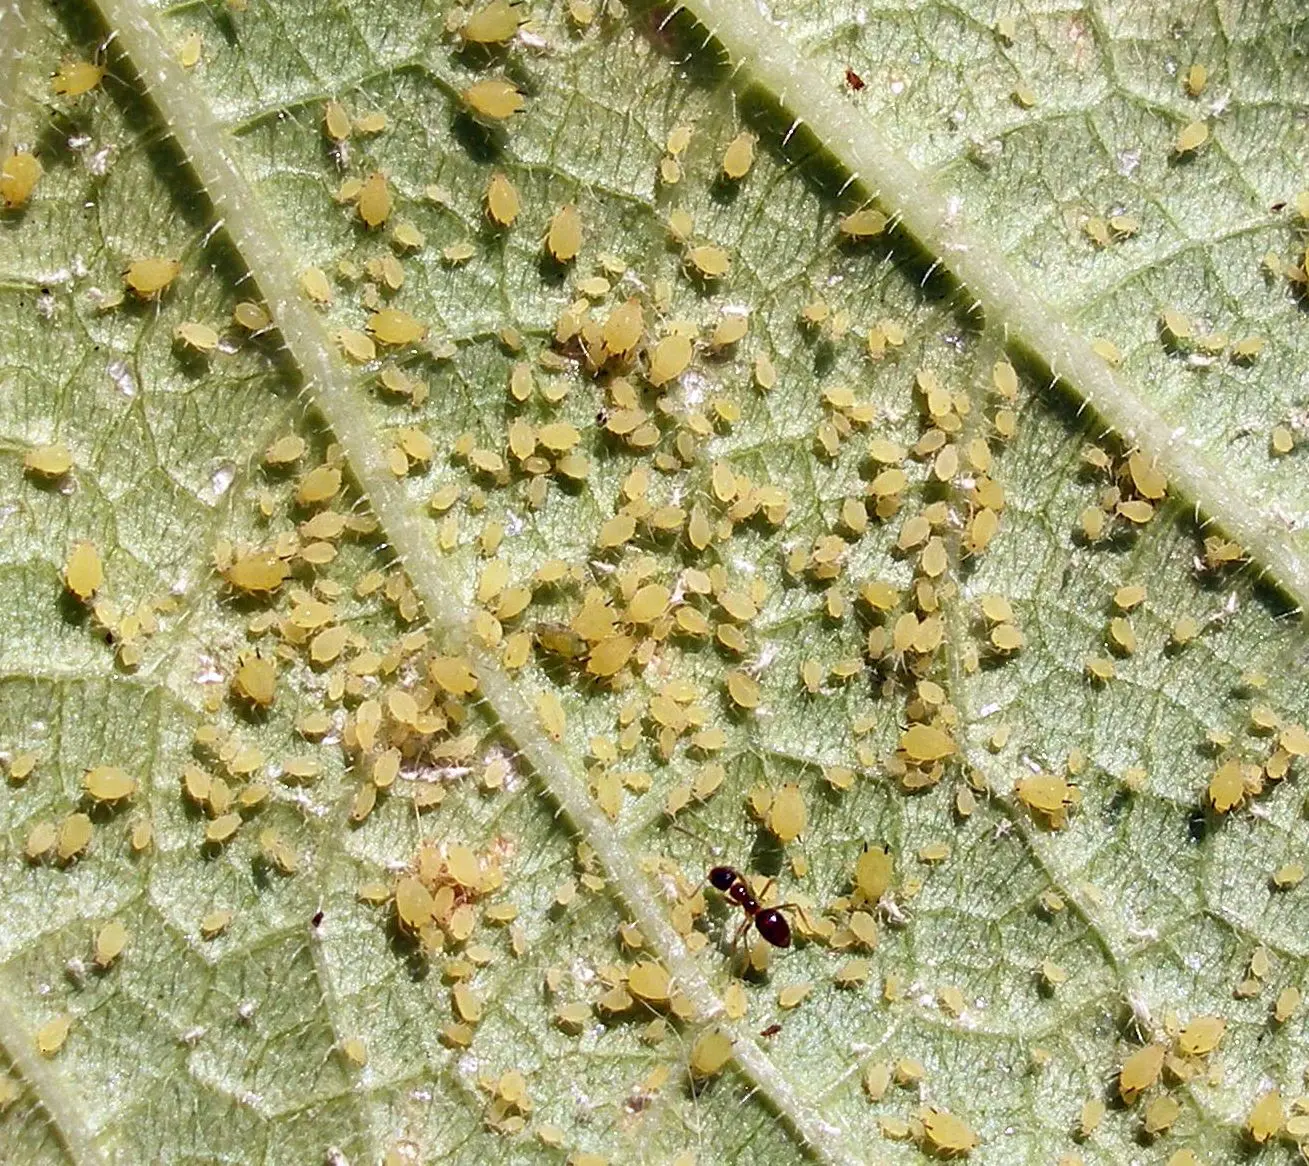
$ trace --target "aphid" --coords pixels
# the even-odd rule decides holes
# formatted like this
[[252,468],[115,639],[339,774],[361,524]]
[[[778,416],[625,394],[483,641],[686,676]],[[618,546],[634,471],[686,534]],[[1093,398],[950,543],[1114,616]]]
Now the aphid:
[[326,103],[324,114],[324,129],[330,139],[339,142],[349,137],[351,130],[350,120],[346,110],[339,102],[332,100]]
[[583,240],[583,230],[581,216],[575,205],[567,204],[557,210],[551,220],[546,239],[546,246],[550,255],[556,262],[565,263],[572,261],[580,251]]
[[871,208],[864,208],[843,217],[838,225],[841,236],[856,242],[879,236],[884,232],[888,222],[887,216],[881,212]]
[[782,911],[793,905],[783,904],[772,907],[763,907],[742,875],[731,866],[716,866],[709,871],[707,877],[710,884],[743,909],[745,917],[737,935],[738,940],[753,922],[756,929],[766,942],[775,947],[788,948],[791,944],[791,927]]
[[373,314],[366,323],[367,330],[379,342],[387,345],[400,346],[418,343],[425,339],[428,329],[407,312],[394,308],[385,308]]
[[516,35],[520,22],[518,5],[506,0],[492,0],[488,4],[472,14],[459,29],[459,35],[466,43],[483,44],[505,44]]
[[140,299],[149,301],[157,299],[168,286],[174,281],[181,271],[181,264],[178,260],[160,257],[134,260],[130,263],[124,275],[124,282]]
[[1278,1134],[1286,1123],[1285,1113],[1280,1094],[1276,1088],[1263,1094],[1252,1108],[1246,1122],[1246,1127],[1252,1140],[1261,1145]]
[[365,180],[359,192],[357,210],[360,217],[368,227],[375,228],[383,224],[389,217],[393,208],[393,200],[384,174],[380,172],[373,172]]
[[1207,123],[1198,120],[1190,123],[1180,131],[1174,143],[1174,152],[1179,155],[1192,153],[1204,145],[1208,140],[1210,133]]
[[176,49],[179,62],[183,67],[189,69],[198,64],[201,58],[203,49],[203,38],[199,32],[191,32]]
[[1136,1051],[1126,1059],[1120,1071],[1118,1084],[1119,1092],[1125,1104],[1129,1105],[1133,1104],[1141,1092],[1149,1088],[1158,1078],[1162,1069],[1167,1048],[1161,1044],[1150,1044]]
[[504,121],[523,108],[525,101],[524,96],[516,86],[504,78],[488,78],[474,84],[463,92],[464,103],[476,114],[491,121]]
[[64,443],[54,443],[33,448],[24,455],[24,469],[35,476],[48,479],[60,478],[72,468],[73,464],[72,454]]
[[52,90],[58,96],[77,97],[97,87],[103,78],[105,70],[102,66],[90,62],[73,59],[67,59],[62,62],[52,81]]
[[707,280],[719,279],[727,275],[731,266],[730,256],[726,250],[714,244],[703,244],[689,249],[686,254],[686,261],[696,274]]
[[26,152],[15,152],[6,156],[0,167],[0,205],[10,210],[26,205],[43,171],[40,162],[33,154]]
[[932,1151],[939,1155],[967,1155],[979,1144],[979,1137],[964,1120],[944,1110],[928,1107],[919,1113],[923,1128],[923,1140]]
[[517,218],[521,208],[520,198],[515,188],[503,173],[496,171],[491,174],[486,193],[486,207],[489,218],[497,225],[503,227],[510,227]]
[[720,1028],[713,1028],[699,1035],[692,1047],[689,1060],[689,1068],[693,1077],[701,1079],[716,1076],[726,1065],[732,1054],[732,1041]]
[[174,331],[174,339],[177,343],[198,353],[205,354],[213,352],[218,347],[219,337],[217,331],[210,326],[196,321],[186,321],[177,325]]
[[125,926],[119,920],[111,920],[97,933],[94,942],[94,962],[99,969],[106,970],[115,962],[127,945],[129,934]]
[[83,788],[89,798],[96,802],[111,803],[129,798],[134,794],[137,787],[137,781],[121,768],[116,766],[103,765],[90,768],[83,777]]
[[60,862],[67,862],[81,853],[91,841],[93,830],[91,820],[87,814],[79,812],[67,816],[59,826],[56,842],[56,853]]
[[738,181],[748,173],[753,163],[756,137],[748,131],[743,131],[727,146],[722,163],[722,174],[730,181]]
[[36,1048],[42,1056],[49,1057],[56,1055],[63,1046],[69,1034],[73,1018],[65,1013],[54,1017],[39,1028],[35,1035]]

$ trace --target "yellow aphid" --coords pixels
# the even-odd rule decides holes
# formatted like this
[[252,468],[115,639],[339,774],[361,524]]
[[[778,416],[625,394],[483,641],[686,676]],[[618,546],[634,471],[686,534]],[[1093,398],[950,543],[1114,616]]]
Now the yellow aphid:
[[333,296],[332,290],[326,274],[317,265],[306,268],[301,274],[300,279],[301,288],[312,302],[325,305],[332,302]]
[[205,832],[205,839],[208,844],[220,845],[230,840],[236,833],[242,822],[241,816],[237,813],[226,813],[218,816],[208,823]]
[[191,32],[180,44],[177,49],[177,56],[180,64],[185,68],[193,68],[200,61],[203,50],[203,38],[199,32]]
[[1286,1116],[1279,1091],[1274,1089],[1263,1094],[1256,1102],[1250,1112],[1246,1122],[1246,1127],[1252,1140],[1259,1144],[1263,1144],[1278,1134],[1286,1123]]
[[521,205],[518,193],[507,177],[497,170],[491,174],[486,193],[486,207],[489,218],[498,226],[507,227],[512,225],[520,213]]
[[1177,1037],[1178,1050],[1185,1056],[1205,1056],[1217,1047],[1225,1032],[1226,1022],[1218,1016],[1205,1015],[1195,1018],[1182,1028]]
[[21,151],[7,155],[0,166],[0,206],[11,210],[25,205],[30,198],[43,172],[40,162],[33,154]]
[[214,351],[218,347],[219,337],[217,331],[210,326],[196,321],[185,321],[175,326],[174,337],[176,342],[197,352],[206,354]]
[[1076,796],[1075,789],[1058,776],[1039,774],[1019,779],[1015,784],[1014,791],[1019,800],[1032,811],[1044,817],[1052,828],[1058,829],[1066,825],[1068,808],[1075,803]]
[[759,706],[761,698],[761,691],[758,682],[745,673],[738,670],[731,670],[726,677],[726,686],[729,697],[736,707],[745,710],[751,710]]
[[126,927],[119,920],[112,920],[100,929],[94,940],[94,961],[97,967],[103,970],[109,968],[118,958],[126,947],[129,937]]
[[69,1034],[73,1019],[65,1013],[51,1019],[36,1030],[35,1041],[37,1050],[43,1057],[53,1057],[61,1050]]
[[8,777],[12,783],[19,784],[26,781],[35,770],[39,757],[37,753],[29,751],[24,751],[15,755],[9,765]]
[[303,455],[307,447],[303,438],[295,434],[289,434],[275,440],[265,451],[263,459],[267,466],[279,467],[292,464]]
[[552,692],[547,691],[537,694],[535,704],[542,728],[551,740],[558,741],[563,739],[566,723],[565,711],[558,697]]
[[81,811],[67,816],[59,826],[56,842],[56,853],[59,860],[65,862],[80,854],[91,841],[93,829],[89,816]]
[[289,568],[280,558],[271,552],[254,551],[238,555],[223,572],[224,577],[232,588],[250,594],[270,594],[280,587],[289,574]]
[[142,300],[155,300],[174,281],[181,271],[181,264],[178,260],[161,257],[154,257],[131,261],[125,273],[124,282]]
[[806,981],[787,985],[778,992],[778,1007],[784,1010],[794,1009],[807,998],[814,986]]
[[668,1000],[671,992],[671,979],[667,971],[660,965],[652,961],[641,961],[634,965],[628,974],[627,986],[632,995],[642,1000],[658,1003],[662,1003]]
[[756,140],[754,135],[747,131],[743,131],[729,144],[723,158],[722,167],[723,174],[728,180],[736,181],[744,177],[749,171],[753,163]]
[[937,1154],[966,1156],[979,1144],[978,1136],[965,1121],[943,1110],[929,1107],[922,1111],[920,1118],[923,1126],[924,1140],[929,1148]]
[[1207,123],[1198,120],[1190,123],[1179,132],[1174,144],[1174,151],[1178,154],[1186,154],[1196,151],[1207,142],[1210,132]]
[[713,244],[703,244],[690,248],[686,253],[686,260],[696,274],[707,280],[720,279],[729,273],[731,265],[730,256],[724,248]]
[[233,680],[233,692],[241,700],[260,708],[268,708],[274,701],[276,690],[277,668],[273,659],[252,655],[244,659],[238,668]]
[[67,59],[62,62],[52,81],[52,90],[58,96],[77,97],[97,87],[103,78],[105,71],[102,66],[82,60]]
[[1208,78],[1207,67],[1200,63],[1193,63],[1186,72],[1184,80],[1184,88],[1188,96],[1195,98],[1201,94],[1206,86]]
[[1146,1107],[1143,1117],[1143,1127],[1147,1135],[1154,1137],[1166,1132],[1175,1123],[1181,1112],[1181,1105],[1172,1095],[1164,1094],[1152,1099]]
[[602,328],[601,336],[607,353],[612,356],[622,357],[632,351],[640,340],[644,327],[644,314],[639,300],[631,298],[613,309]]
[[224,932],[233,920],[234,914],[230,909],[220,908],[208,912],[202,919],[200,923],[200,933],[204,939],[211,940]]
[[701,1034],[692,1045],[689,1061],[689,1066],[692,1076],[698,1078],[716,1077],[726,1065],[732,1054],[732,1041],[722,1030],[715,1028]]
[[351,125],[347,110],[338,102],[334,100],[327,102],[324,113],[324,128],[329,138],[338,141],[342,141],[350,136]]
[[55,825],[48,821],[41,821],[36,823],[28,833],[24,845],[24,852],[29,861],[37,861],[47,854],[54,846],[57,839],[57,833]]
[[132,796],[137,788],[137,781],[119,766],[97,766],[88,770],[83,776],[83,788],[89,798],[96,802],[111,803],[123,800]]
[[1162,1069],[1167,1048],[1160,1044],[1150,1044],[1136,1051],[1127,1058],[1120,1071],[1118,1088],[1124,1102],[1129,1105],[1133,1103],[1141,1092],[1153,1085],[1158,1078]]
[[380,172],[373,172],[364,181],[358,195],[357,208],[359,216],[368,227],[375,228],[386,222],[393,208],[393,199],[385,175]]
[[520,8],[506,0],[491,0],[491,2],[472,14],[459,30],[459,34],[465,42],[480,44],[503,44],[512,39],[518,31]]
[[551,219],[546,238],[546,247],[550,255],[556,262],[565,263],[572,261],[581,250],[583,239],[583,229],[581,215],[574,204],[566,204],[558,209]]
[[522,109],[526,99],[516,86],[504,78],[487,78],[474,84],[463,92],[463,101],[475,114],[492,121],[503,121]]
[[418,343],[425,339],[428,329],[407,312],[393,308],[385,308],[373,314],[367,322],[366,328],[378,341],[384,344],[396,346]]
[[332,499],[340,490],[342,479],[341,471],[334,466],[321,465],[311,470],[300,480],[295,497],[298,505],[308,507],[322,504]]
[[767,821],[768,828],[783,845],[788,845],[802,835],[807,824],[807,811],[803,797],[798,785],[794,783],[786,783],[774,795],[768,810]]
[[1300,990],[1295,985],[1287,985],[1279,994],[1274,1003],[1273,1016],[1277,1023],[1282,1024],[1291,1019],[1300,1008],[1302,997]]
[[1229,759],[1221,764],[1210,779],[1207,792],[1209,802],[1217,813],[1227,813],[1242,802],[1247,794],[1239,762],[1233,759]]
[[39,446],[28,451],[24,456],[24,470],[37,476],[51,479],[61,477],[73,467],[73,459],[71,453],[63,443],[54,443],[49,445]]
[[[860,241],[882,235],[887,225],[888,219],[883,213],[871,208],[864,208],[845,216],[840,220],[839,229],[841,235],[849,240]],[[884,334],[879,333],[885,344]]]
[[64,570],[65,585],[68,591],[83,603],[89,602],[104,582],[104,573],[99,554],[94,544],[85,540],[74,544],[69,553]]
[[923,724],[915,724],[901,734],[900,748],[913,763],[926,764],[951,756],[955,751],[955,743],[947,733],[934,726]]
[[692,340],[682,333],[674,333],[659,340],[650,353],[650,360],[647,378],[652,385],[659,387],[681,375],[689,364],[693,353]]
[[892,861],[887,851],[879,847],[869,847],[862,852],[856,863],[854,875],[854,886],[859,895],[868,903],[877,903],[891,886],[894,871]]

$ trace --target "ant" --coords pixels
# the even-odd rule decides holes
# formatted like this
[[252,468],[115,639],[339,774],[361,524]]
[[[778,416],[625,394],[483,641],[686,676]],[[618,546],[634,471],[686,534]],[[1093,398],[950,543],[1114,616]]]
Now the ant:
[[708,882],[744,910],[746,917],[738,934],[737,938],[753,923],[760,935],[772,946],[785,949],[791,945],[791,928],[782,911],[786,904],[773,907],[762,907],[742,875],[735,869],[729,866],[715,866],[708,873]]

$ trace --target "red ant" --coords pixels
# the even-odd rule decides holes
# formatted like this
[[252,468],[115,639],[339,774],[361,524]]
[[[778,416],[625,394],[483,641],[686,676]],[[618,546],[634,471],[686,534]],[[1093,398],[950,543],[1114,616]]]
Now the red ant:
[[786,904],[773,907],[762,907],[742,875],[731,866],[715,866],[708,873],[708,882],[735,903],[744,909],[746,917],[738,936],[746,930],[752,921],[759,934],[771,945],[780,948],[788,948],[791,944],[791,928],[782,911]]

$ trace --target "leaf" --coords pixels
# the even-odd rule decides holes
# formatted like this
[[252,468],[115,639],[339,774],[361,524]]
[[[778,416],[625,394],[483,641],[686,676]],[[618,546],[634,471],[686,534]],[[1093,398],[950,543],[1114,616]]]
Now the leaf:
[[569,4],[146,7],[133,0],[54,6],[0,6],[0,158],[10,158],[0,188],[0,406],[3,410],[0,866],[0,1130],[10,1161],[555,1161],[851,1161],[970,1154],[985,1160],[1242,1160],[1255,1143],[1289,1161],[1303,1129],[1304,809],[1305,418],[1305,22],[1289,5],[1235,15],[1170,3],[1016,15],[927,5],[878,10],[697,0],[681,8]]

